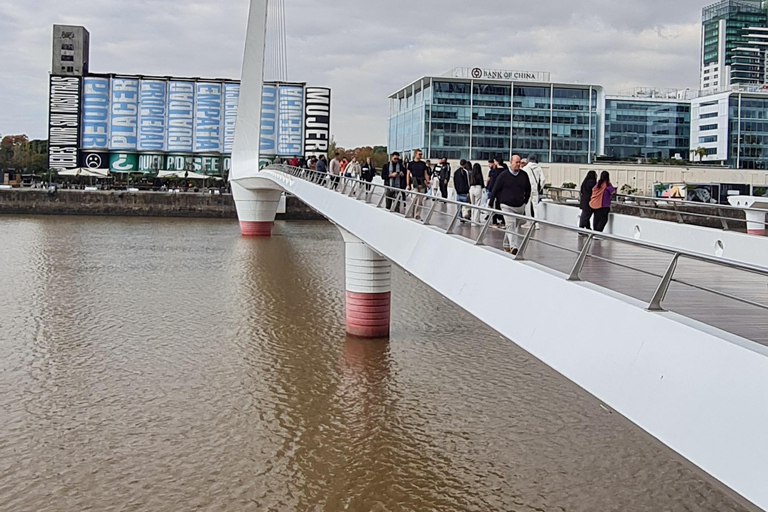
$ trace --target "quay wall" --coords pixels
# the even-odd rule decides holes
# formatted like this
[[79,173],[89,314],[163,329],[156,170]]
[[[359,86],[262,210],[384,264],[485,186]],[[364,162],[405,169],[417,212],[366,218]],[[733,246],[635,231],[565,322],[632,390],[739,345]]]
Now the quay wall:
[[[185,193],[177,194],[158,192],[147,192],[131,193],[124,191],[101,191],[59,190],[52,194],[43,189],[14,189],[0,191],[0,214],[41,215],[137,216],[154,217],[223,218],[237,218],[234,202],[231,195],[216,195],[197,193]],[[324,218],[294,196],[287,196],[286,201],[286,212],[278,215],[278,220],[320,220]]]

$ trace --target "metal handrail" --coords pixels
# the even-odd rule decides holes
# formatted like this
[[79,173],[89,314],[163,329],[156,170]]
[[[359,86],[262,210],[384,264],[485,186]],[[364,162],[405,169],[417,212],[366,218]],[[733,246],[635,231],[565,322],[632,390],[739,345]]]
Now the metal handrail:
[[[343,176],[335,176],[314,170],[297,168],[282,164],[274,164],[265,169],[282,172],[334,190],[356,200],[361,200],[377,208],[385,208],[384,201],[386,197],[393,201],[391,212],[395,211],[395,203],[404,205],[404,212],[414,218],[418,216],[416,200],[420,200],[422,209],[421,213],[426,214],[422,224],[429,226],[432,218],[437,212],[437,203],[457,207],[445,234],[464,237],[454,233],[463,208],[487,215],[480,224],[467,220],[470,225],[481,228],[478,238],[468,238],[477,245],[484,245],[487,234],[492,228],[490,224],[493,216],[500,215],[508,219],[517,219],[530,224],[525,234],[516,233],[523,239],[516,255],[510,257],[519,261],[525,260],[526,251],[532,241],[543,243],[578,255],[568,277],[569,281],[581,281],[581,273],[587,260],[593,258],[659,278],[660,282],[647,307],[648,311],[663,312],[663,304],[670,286],[674,282],[763,309],[768,310],[768,305],[674,278],[679,260],[683,258],[754,274],[768,278],[768,268],[752,264],[707,255],[662,245],[647,241],[601,233],[548,221],[447,199]],[[665,273],[661,275],[638,269],[590,253],[594,241],[598,238],[671,255],[672,259]],[[576,250],[540,240],[533,240],[533,234],[538,226],[546,226],[584,236],[586,240],[580,249]],[[382,194],[375,203],[374,196],[378,190]],[[449,215],[449,208],[439,213]],[[365,194],[360,193],[361,189],[367,190]],[[509,227],[503,232],[510,234]]]
[[[615,194],[614,199],[621,206],[640,210],[642,216],[645,211],[662,211],[675,214],[679,223],[685,223],[684,217],[693,217],[720,220],[724,230],[729,230],[728,222],[732,222],[745,224],[750,223],[761,224],[768,227],[768,220],[749,220],[721,215],[723,211],[744,212],[756,212],[764,215],[768,213],[765,209],[745,208],[727,205],[703,203],[673,198],[661,198],[620,194]],[[580,200],[580,190],[557,187],[547,187],[546,190],[557,192],[553,194],[547,194],[548,198],[557,202],[560,196],[570,196],[565,199]],[[709,208],[718,212],[710,214],[677,210],[677,206],[686,206],[702,208]],[[641,203],[652,203],[650,205]]]

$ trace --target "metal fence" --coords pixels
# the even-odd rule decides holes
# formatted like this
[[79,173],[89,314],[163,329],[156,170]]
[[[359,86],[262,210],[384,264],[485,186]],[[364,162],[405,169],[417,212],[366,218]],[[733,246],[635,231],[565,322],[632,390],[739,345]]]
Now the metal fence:
[[[649,242],[600,233],[451,200],[351,178],[283,165],[274,165],[267,168],[305,180],[371,206],[442,231],[447,235],[461,237],[476,245],[507,252],[505,256],[518,261],[528,261],[563,273],[569,281],[586,281],[643,301],[649,311],[658,312],[672,310],[722,329],[768,345],[768,268],[709,256]],[[670,308],[665,304],[671,289],[676,292],[675,302]],[[746,309],[750,320],[741,326],[736,317],[744,314]],[[494,219],[505,219],[506,227],[494,226]]]
[[[729,205],[711,204],[671,198],[658,198],[632,195],[616,194],[614,198],[614,203],[636,211],[640,217],[648,217],[650,212],[664,212],[673,215],[678,223],[684,224],[713,219],[719,221],[723,230],[731,230],[733,226],[743,226],[746,230],[746,211],[755,212],[765,216],[766,211],[758,209],[734,207]],[[552,187],[548,187],[545,192],[548,198],[559,204],[579,205],[580,190]],[[682,210],[681,208],[694,208],[705,211],[706,213]],[[766,221],[751,220],[748,222],[768,226]],[[731,217],[725,214],[732,213]]]

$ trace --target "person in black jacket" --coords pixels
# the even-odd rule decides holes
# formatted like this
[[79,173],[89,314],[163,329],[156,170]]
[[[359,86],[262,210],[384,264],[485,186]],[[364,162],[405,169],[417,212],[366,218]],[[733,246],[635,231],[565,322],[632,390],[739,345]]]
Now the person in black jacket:
[[525,207],[531,196],[531,185],[528,175],[521,168],[521,159],[519,155],[514,155],[510,162],[510,170],[499,173],[489,197],[489,204],[494,204],[494,200],[498,199],[502,212],[518,215],[516,216],[506,215],[507,233],[504,243],[504,250],[517,255],[518,247],[513,240],[520,237],[519,229],[525,222]]
[[[469,198],[471,175],[470,163],[465,160],[461,160],[460,165],[454,174],[453,179],[454,188],[456,193],[456,200],[461,203],[465,203],[469,204]],[[469,218],[469,213],[466,209],[462,207],[462,211],[459,218],[463,220]]]
[[362,180],[368,183],[366,186],[366,190],[371,190],[371,184],[375,176],[376,172],[370,157],[366,158],[366,162],[362,164],[361,169],[361,176]]
[[[489,160],[489,175],[487,181],[486,187],[488,194],[493,190],[497,176],[501,172],[505,171],[506,167],[502,157],[496,157],[492,160]],[[492,222],[495,225],[505,226],[503,215],[494,215]],[[500,205],[497,198],[494,204],[489,203],[486,207],[493,209],[500,210]]]
[[589,171],[582,184],[580,190],[580,203],[581,213],[579,227],[583,229],[592,229],[591,220],[594,212],[590,206],[590,202],[593,190],[597,183],[597,176],[596,171]]
[[451,178],[451,167],[446,158],[441,158],[439,165],[435,168],[435,172],[438,173],[439,179],[439,184],[440,192],[443,198],[446,199],[448,198],[448,184]]
[[[406,186],[406,167],[400,160],[400,154],[396,152],[391,155],[391,160],[383,166],[381,175],[384,180],[384,185],[397,189],[405,190]],[[395,207],[394,211],[400,212],[400,207],[405,205],[405,193],[392,190],[387,190],[386,195],[386,203],[387,209],[392,209],[393,200],[395,203]]]

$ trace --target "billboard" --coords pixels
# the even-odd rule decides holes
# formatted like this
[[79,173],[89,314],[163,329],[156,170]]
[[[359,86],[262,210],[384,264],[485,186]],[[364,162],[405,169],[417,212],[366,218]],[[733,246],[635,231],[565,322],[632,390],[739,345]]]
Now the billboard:
[[331,130],[331,90],[327,88],[306,87],[305,91],[304,114],[304,156],[308,157],[313,156],[319,157],[322,154],[327,154],[330,144]]
[[50,95],[49,104],[49,127],[48,132],[49,142],[48,163],[50,169],[65,170],[77,168],[79,164],[78,160],[80,140],[81,98],[81,77],[51,76],[49,86]]
[[139,80],[135,78],[113,78],[111,84],[110,134],[110,140],[109,149],[120,151],[133,151],[137,150],[138,134],[139,86]]
[[83,81],[82,114],[82,126],[81,149],[88,150],[107,150],[109,146],[109,125],[110,99],[110,82],[109,78],[93,77],[85,77]]
[[230,83],[224,84],[224,91],[223,142],[223,153],[231,154],[233,149],[234,141],[235,129],[240,92],[240,84]]
[[278,156],[297,156],[303,153],[302,140],[304,105],[304,88],[299,86],[280,86],[278,89],[278,127],[277,150]]
[[109,168],[110,172],[117,173],[138,172],[138,155],[134,153],[116,153],[110,153],[109,158]]
[[222,91],[223,87],[221,83],[197,82],[196,87],[195,118],[195,152],[212,153],[219,153],[222,149]]
[[139,122],[138,151],[165,151],[165,140],[167,107],[166,94],[167,82],[162,80],[141,80],[140,99]]
[[170,81],[168,85],[168,107],[166,152],[193,152],[194,146],[194,110],[195,84],[191,82]]
[[277,87],[272,85],[263,85],[262,98],[261,124],[260,135],[260,155],[266,155],[275,156],[277,152]]

